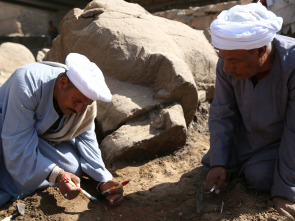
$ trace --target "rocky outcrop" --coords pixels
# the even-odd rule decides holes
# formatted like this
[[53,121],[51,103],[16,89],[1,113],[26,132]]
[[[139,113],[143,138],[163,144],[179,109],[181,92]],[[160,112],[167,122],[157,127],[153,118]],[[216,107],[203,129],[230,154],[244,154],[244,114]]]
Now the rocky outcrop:
[[6,43],[2,43],[0,46],[0,86],[4,83],[7,78],[18,68],[26,64],[35,62],[35,59],[33,55],[29,49],[22,45],[17,43],[13,43],[7,42]]
[[198,93],[197,84],[213,84],[215,79],[215,66],[217,59],[215,51],[202,32],[193,29],[181,23],[165,19],[151,14],[137,4],[132,4],[119,0],[102,0],[90,2],[85,9],[75,9],[69,12],[63,19],[61,23],[61,33],[53,42],[53,46],[46,56],[45,60],[64,62],[66,55],[71,52],[77,52],[85,55],[99,66],[105,75],[106,81],[113,95],[113,99],[111,103],[98,102],[98,113],[97,118],[98,126],[97,133],[102,134],[103,140],[100,147],[109,164],[115,160],[135,157],[139,156],[149,156],[153,154],[160,154],[168,150],[172,150],[185,144],[186,136],[186,128],[193,118],[198,104]]
[[50,49],[48,48],[43,48],[37,52],[36,61],[38,62],[42,61]]

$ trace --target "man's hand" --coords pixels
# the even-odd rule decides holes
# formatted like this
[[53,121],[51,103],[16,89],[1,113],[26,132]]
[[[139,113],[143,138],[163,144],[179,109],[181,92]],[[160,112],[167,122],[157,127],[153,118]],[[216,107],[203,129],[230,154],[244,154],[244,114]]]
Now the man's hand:
[[210,190],[215,184],[215,193],[218,194],[220,193],[220,190],[226,179],[226,169],[222,167],[215,167],[210,169],[207,175],[206,182],[206,190]]
[[295,204],[288,200],[284,198],[280,197],[274,197],[272,200],[274,204],[275,209],[282,215],[288,217],[288,220],[295,220],[294,216],[292,215],[295,215]]
[[113,189],[110,188],[120,185],[119,184],[118,182],[113,180],[106,181],[108,182],[103,183],[99,186],[102,192],[107,190],[108,189],[112,189],[108,191],[109,195],[106,198],[112,206],[115,205],[119,204],[123,199],[123,188]]
[[[70,200],[75,198],[79,194],[81,190],[80,185],[80,178],[71,173],[66,172],[62,170],[58,175],[56,179],[56,183],[57,183],[61,193],[63,195],[68,194],[65,196],[67,196],[66,198]],[[73,187],[70,183],[68,183],[62,178],[67,177],[69,178],[75,183],[77,187]]]

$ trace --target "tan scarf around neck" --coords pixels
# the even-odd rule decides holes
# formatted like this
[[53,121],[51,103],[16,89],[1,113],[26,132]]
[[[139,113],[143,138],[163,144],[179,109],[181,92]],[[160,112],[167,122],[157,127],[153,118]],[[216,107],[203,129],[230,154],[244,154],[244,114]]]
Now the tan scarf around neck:
[[97,114],[97,107],[96,102],[93,102],[92,104],[88,106],[84,112],[80,114],[73,114],[66,116],[62,127],[60,131],[52,133],[50,133],[46,131],[41,137],[47,141],[47,142],[53,146],[54,146],[64,141],[68,141],[80,135],[84,132],[92,128],[93,123],[95,118]]

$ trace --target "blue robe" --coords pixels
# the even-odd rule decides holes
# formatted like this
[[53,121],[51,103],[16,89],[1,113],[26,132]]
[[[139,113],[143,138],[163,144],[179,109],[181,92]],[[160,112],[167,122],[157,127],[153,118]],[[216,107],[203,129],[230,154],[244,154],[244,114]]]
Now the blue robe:
[[275,58],[271,72],[254,87],[251,79],[239,80],[223,72],[223,60],[219,59],[217,66],[216,85],[214,99],[210,108],[209,126],[210,134],[210,151],[203,157],[202,162],[206,167],[223,166],[229,168],[238,164],[242,169],[245,164],[252,164],[250,173],[248,174],[250,183],[254,179],[261,183],[265,180],[265,187],[269,187],[272,196],[278,196],[285,197],[294,202],[295,202],[295,92],[295,39],[277,35],[273,41],[273,45],[275,49]]
[[[0,132],[1,136],[0,141],[0,206],[9,201],[14,201],[30,194],[35,190],[39,188],[51,185],[46,179],[56,165],[67,171],[75,174],[79,176],[84,172],[94,179],[101,182],[105,182],[113,178],[110,172],[105,168],[98,145],[94,128],[94,121],[92,129],[83,133],[77,137],[69,141],[63,142],[53,147],[40,137],[45,132],[52,126],[59,117],[53,105],[53,93],[56,77],[61,73],[65,71],[63,68],[52,67],[44,64],[36,63],[32,63],[24,66],[16,70],[11,76],[0,88]],[[61,127],[64,116],[58,126]]]

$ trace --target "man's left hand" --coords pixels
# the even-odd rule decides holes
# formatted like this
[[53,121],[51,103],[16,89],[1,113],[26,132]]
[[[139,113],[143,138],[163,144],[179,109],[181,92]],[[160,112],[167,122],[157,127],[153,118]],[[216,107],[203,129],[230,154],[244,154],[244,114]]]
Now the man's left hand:
[[295,220],[294,216],[295,214],[295,204],[288,200],[284,198],[280,197],[274,197],[272,200],[274,204],[275,209],[282,215],[288,217],[288,220]]
[[115,187],[119,185],[120,184],[116,181],[114,180],[110,180],[106,182],[101,184],[99,187],[100,188],[102,192],[108,190],[106,189],[111,189],[108,192],[108,196],[106,196],[106,198],[112,206],[114,205],[118,205],[123,199],[123,188],[113,189],[110,188]]

